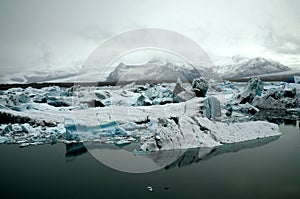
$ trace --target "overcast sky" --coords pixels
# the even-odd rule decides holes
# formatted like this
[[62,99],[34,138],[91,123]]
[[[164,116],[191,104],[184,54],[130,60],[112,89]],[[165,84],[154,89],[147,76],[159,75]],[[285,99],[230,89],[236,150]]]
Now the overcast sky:
[[107,37],[126,31],[134,29],[148,27],[163,28],[176,31],[189,37],[198,43],[209,55],[216,64],[223,62],[224,58],[237,55],[249,57],[261,56],[279,61],[289,65],[300,63],[300,1],[294,0],[209,0],[204,1],[144,0],[73,1],[53,0],[46,1],[36,0],[17,1],[13,0],[0,0],[0,61],[1,73],[12,72],[18,72],[24,70],[53,70],[79,67],[92,51]]

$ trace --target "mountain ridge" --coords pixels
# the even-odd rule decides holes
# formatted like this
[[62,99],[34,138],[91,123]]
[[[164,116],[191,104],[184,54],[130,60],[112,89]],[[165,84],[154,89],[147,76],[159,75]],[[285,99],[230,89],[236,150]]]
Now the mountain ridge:
[[[193,66],[186,62],[176,62],[152,60],[143,64],[132,65],[121,63],[116,66],[112,72],[105,76],[99,81],[108,82],[117,82],[121,81],[125,82],[132,81],[154,80],[163,81],[175,81],[179,78],[183,81],[190,81],[195,78],[202,76],[208,79],[213,79],[219,81],[223,79],[231,80],[254,76],[272,75],[277,73],[279,74],[284,72],[293,74],[293,70],[287,66],[284,65],[279,62],[270,60],[260,57],[249,59],[241,58],[237,57],[233,64],[213,66]],[[33,71],[25,73],[20,73],[2,76],[0,78],[0,83],[5,84],[23,84],[49,82],[72,82],[76,81],[85,82],[94,82],[99,80],[99,78],[93,70],[87,70],[79,72],[72,70],[68,70],[64,71]]]
[[270,60],[260,57],[250,59],[246,60],[233,64],[226,65],[220,66],[216,66],[212,67],[212,69],[214,73],[218,73],[222,78],[227,79],[229,78],[232,79],[247,77],[263,75],[270,74],[287,71],[292,70],[289,67],[284,65],[279,62],[271,60]]

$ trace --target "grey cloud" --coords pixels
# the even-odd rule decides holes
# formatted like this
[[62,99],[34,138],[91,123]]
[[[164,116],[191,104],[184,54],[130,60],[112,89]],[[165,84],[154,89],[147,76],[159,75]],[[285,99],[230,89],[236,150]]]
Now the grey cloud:
[[85,40],[93,42],[98,44],[99,43],[104,39],[112,35],[112,32],[106,29],[103,29],[99,27],[95,26],[90,26],[80,29],[82,30],[74,31],[74,35],[81,37]]
[[43,42],[39,41],[41,42],[36,43],[36,45],[35,45],[39,50],[40,54],[37,58],[37,63],[39,63],[43,66],[46,66],[48,70],[50,66],[54,64],[52,63],[55,58],[55,54],[54,53],[48,45]]
[[[118,33],[134,29],[147,27],[162,28],[177,31],[189,37],[197,42],[208,52],[217,56],[232,56],[239,54],[248,57],[247,53],[257,53],[252,56],[263,56],[263,53],[291,55],[300,55],[299,39],[300,31],[300,15],[299,11],[300,1],[294,0],[256,0],[248,1],[230,0],[226,1],[218,0],[160,1],[156,0],[132,1],[102,0],[72,1],[66,0],[38,1],[34,0],[20,1],[0,0],[0,62],[1,72],[24,70],[32,68],[43,70],[47,68],[54,69],[72,65],[76,67],[86,59],[93,49],[105,39]],[[263,47],[264,52],[256,52],[259,47]]]
[[270,51],[272,51],[276,53],[285,54],[291,54],[295,55],[296,54],[300,54],[300,34],[291,30],[292,31],[280,30],[276,29],[271,25],[264,27],[264,33],[261,41],[262,41],[263,45]]

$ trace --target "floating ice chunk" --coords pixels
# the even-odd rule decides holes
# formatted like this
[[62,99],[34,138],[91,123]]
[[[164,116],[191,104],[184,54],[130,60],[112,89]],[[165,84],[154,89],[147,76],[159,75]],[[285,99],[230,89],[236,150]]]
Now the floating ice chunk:
[[136,98],[137,100],[135,104],[137,106],[143,106],[158,105],[162,105],[170,103],[175,103],[179,102],[178,98],[177,97],[170,88],[173,86],[162,84],[149,84],[151,85],[142,86],[138,87],[135,91],[136,92],[135,94],[139,93],[139,96]]
[[226,111],[227,109],[226,116],[228,117],[232,116],[233,108],[231,104],[226,104],[225,107]]
[[152,105],[152,101],[146,96],[142,94],[143,95],[140,95],[137,99],[136,105],[139,106],[147,106]]
[[250,79],[244,89],[240,92],[233,96],[232,104],[240,104],[251,103],[253,100],[255,96],[261,96],[263,89],[263,85],[259,77],[255,77]]
[[204,116],[210,119],[211,118],[217,119],[216,118],[221,116],[221,108],[219,100],[215,97],[214,96],[210,96],[206,98],[204,102],[203,112]]
[[33,132],[33,130],[32,126],[27,123],[21,125],[22,131],[28,134],[31,132]]
[[300,84],[300,76],[294,76],[294,80],[296,84]]
[[124,89],[131,89],[136,87],[136,83],[134,82],[128,84],[123,86]]
[[145,92],[145,94],[148,98],[153,100],[154,99],[160,96],[158,95],[163,91],[160,87],[159,89],[159,86],[153,86],[155,87],[148,88]]
[[147,189],[149,192],[153,192],[154,191],[152,187],[150,186],[148,186]]
[[131,141],[129,140],[118,140],[118,142],[117,140],[115,144],[118,146],[123,146],[131,143]]
[[137,98],[142,94],[138,93],[135,93],[131,91],[127,90],[116,90],[118,91],[111,92],[111,97],[103,100],[100,100],[107,106],[113,105],[122,106],[132,106],[136,104]]
[[0,136],[0,144],[6,143],[10,143],[10,138],[6,136]]
[[48,127],[47,129],[47,133],[59,135],[64,135],[66,133],[66,129],[64,125],[65,124],[59,124],[55,127]]
[[12,93],[23,92],[23,89],[18,87],[19,88],[11,88],[7,90],[7,93]]
[[256,107],[262,109],[278,109],[295,108],[299,108],[299,103],[300,99],[299,90],[297,90],[296,84],[286,84],[288,85],[284,85],[284,87],[277,87],[268,89],[262,96],[256,96],[253,100],[251,104]]
[[63,101],[59,100],[53,100],[55,101],[50,101],[46,103],[50,105],[50,106],[59,107],[66,107],[71,105]]
[[213,138],[202,132],[196,122],[192,118],[188,117],[180,117],[178,125],[174,120],[170,119],[159,119],[159,126],[155,130],[152,137],[149,137],[144,140],[141,146],[141,150],[147,151],[164,150],[179,149],[183,149],[201,147],[209,147],[221,145],[213,139]]
[[198,98],[199,97],[205,97],[206,95],[206,93],[208,89],[208,82],[202,77],[194,79],[193,78],[192,85],[192,89]]
[[52,86],[50,87],[46,87],[41,89],[44,90],[44,95],[47,96],[61,96],[61,90],[59,86]]
[[208,147],[219,146],[220,144],[215,138],[208,133],[206,134],[201,127],[195,118],[197,117],[181,117],[179,121],[179,127],[183,136],[185,140],[186,146],[184,147],[185,149],[190,148],[204,147]]
[[233,83],[229,81],[224,81],[224,83],[220,84],[225,88],[223,89],[230,90],[234,90],[239,91],[240,90],[238,86],[237,86]]
[[178,94],[177,95],[177,96],[181,102],[184,102],[189,100],[195,97],[195,93],[194,92],[190,90],[187,90],[182,92]]
[[24,91],[26,94],[34,94],[38,92],[39,92],[39,90],[31,87],[30,85],[29,87],[25,88]]
[[19,100],[17,95],[8,95],[8,97],[6,99],[6,106],[9,107],[13,107],[20,104]]
[[103,100],[111,97],[111,94],[107,91],[96,90],[95,93],[95,95],[98,99]]
[[68,128],[66,131],[66,140],[71,141],[80,141],[80,137],[76,131],[70,131]]
[[3,129],[3,133],[6,134],[18,132],[22,132],[22,127],[18,124],[9,124]]
[[202,128],[206,129],[206,132],[211,134],[215,139],[222,144],[229,143],[241,142],[249,140],[253,140],[255,139],[268,137],[281,135],[278,125],[271,123],[263,121],[252,121],[240,123],[232,123],[226,124],[228,123],[215,122],[211,121],[206,118],[196,117],[197,120]]
[[236,111],[240,111],[242,113],[251,114],[253,115],[257,113],[258,111],[259,113],[259,109],[256,107],[248,103],[244,104],[241,104],[237,106],[234,107],[235,112]]
[[133,131],[140,128],[145,128],[146,126],[142,124],[138,125],[137,123],[133,122],[129,122],[124,124],[119,124],[120,128],[121,128],[128,132],[129,131]]
[[173,93],[177,95],[182,92],[186,91],[186,90],[183,86],[183,84],[181,80],[180,79],[179,77],[176,83],[175,87],[173,91]]
[[33,102],[40,103],[47,103],[47,99],[41,94],[38,94],[33,97]]
[[286,87],[283,89],[282,96],[283,97],[294,98],[296,95],[296,88],[294,87]]
[[193,98],[196,96],[194,92],[195,91],[193,91],[189,89],[185,89],[183,86],[183,84],[179,78],[177,81],[173,92],[176,96],[177,99],[178,97],[178,101],[184,102]]
[[30,97],[26,94],[25,93],[21,93],[18,97],[19,102],[22,103],[26,103],[30,101]]
[[154,99],[152,103],[155,105],[162,105],[170,103],[173,103],[174,99],[169,97],[165,97],[167,98],[158,98]]
[[[197,117],[192,118],[190,117],[180,117],[178,125],[173,121],[169,119],[164,119],[160,124],[158,128],[153,132],[153,136],[144,139],[140,149],[146,151],[166,150],[175,149],[182,149],[202,147],[212,147],[224,144],[239,142],[280,135],[279,127],[275,124],[261,121],[254,121],[239,123],[232,123],[228,124],[219,122],[213,122],[207,118]],[[159,136],[159,139],[156,137]]]

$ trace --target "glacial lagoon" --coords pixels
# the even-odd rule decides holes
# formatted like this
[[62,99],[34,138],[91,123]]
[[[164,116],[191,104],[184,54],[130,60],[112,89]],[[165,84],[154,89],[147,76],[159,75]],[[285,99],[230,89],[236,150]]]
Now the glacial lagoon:
[[[218,147],[213,150],[203,158],[199,158],[199,149],[189,149],[173,163],[159,170],[147,173],[134,174],[119,171],[106,166],[93,157],[90,153],[83,148],[78,151],[68,153],[66,144],[42,145],[21,148],[14,144],[0,144],[0,154],[1,160],[0,169],[2,174],[0,182],[0,190],[1,198],[133,198],[263,198],[300,198],[300,186],[300,140],[299,121],[287,121],[279,126],[282,136]],[[146,188],[150,186],[154,190],[151,192]]]

